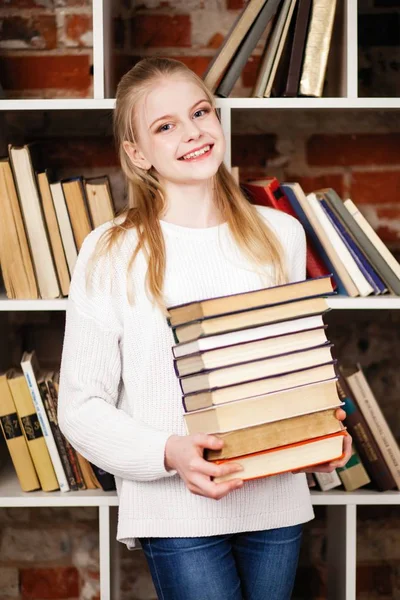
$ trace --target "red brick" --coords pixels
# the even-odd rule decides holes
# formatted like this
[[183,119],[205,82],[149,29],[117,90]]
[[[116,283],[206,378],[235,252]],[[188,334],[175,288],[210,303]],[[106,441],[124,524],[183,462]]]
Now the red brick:
[[8,42],[12,40],[14,47],[25,49],[28,46],[41,49],[54,49],[57,45],[57,29],[55,16],[42,14],[27,17],[17,16],[4,17],[0,19],[0,23],[1,37],[0,46],[5,46],[4,42]]
[[314,135],[308,140],[307,147],[307,159],[309,164],[314,166],[357,165],[373,165],[400,164],[400,133],[392,133],[388,134],[360,134]]
[[344,193],[344,183],[342,175],[336,174],[328,174],[316,176],[303,176],[289,173],[285,173],[285,182],[298,182],[306,194],[310,193],[322,188],[331,187],[337,192],[340,197],[342,197]]
[[250,56],[250,57],[242,71],[242,83],[244,87],[253,87],[256,81],[259,67],[260,63],[260,56]]
[[266,166],[268,159],[275,158],[278,154],[276,150],[276,142],[277,136],[274,134],[246,134],[242,135],[232,135],[232,164],[241,167],[246,167],[257,168]]
[[31,600],[38,599],[45,600],[49,599],[56,600],[66,599],[78,597],[80,593],[79,587],[79,573],[75,567],[59,567],[52,569],[20,569],[21,587],[21,592],[23,600]]
[[88,33],[92,31],[92,17],[89,15],[80,14],[78,15],[66,15],[65,20],[65,31],[67,38],[67,45],[69,40],[76,46],[84,47],[88,45],[84,40],[84,36]]
[[356,204],[360,203],[368,204],[391,203],[399,197],[400,185],[400,169],[399,171],[359,172],[353,172],[352,175],[350,197]]
[[78,96],[84,96],[91,84],[90,65],[90,57],[84,54],[79,55],[33,56],[0,56],[0,70],[4,89],[17,90],[64,89],[76,91]]
[[43,154],[47,159],[48,165],[56,170],[64,167],[81,169],[80,168],[117,166],[119,164],[112,137],[102,136],[78,138],[71,137],[67,138],[53,138],[41,141],[41,147],[43,150]]
[[225,37],[222,33],[217,32],[210,38],[207,44],[207,48],[217,49],[220,47],[225,38]]
[[[377,233],[387,243],[400,242],[400,204],[397,206],[383,206],[385,207],[377,206],[376,209],[376,214],[378,222]],[[381,224],[381,220],[390,221],[386,224]],[[393,222],[393,227],[389,224]]]
[[[43,4],[43,0],[0,0],[0,7],[3,7],[11,9],[30,8],[44,8]],[[51,9],[54,3],[54,0],[48,0],[45,7]]]
[[191,47],[191,22],[190,15],[176,14],[177,15],[154,14],[138,14],[131,22],[131,38],[133,47]]
[[245,4],[245,0],[227,0],[226,4],[228,10],[236,10],[244,8]]
[[393,587],[394,569],[389,565],[382,562],[375,564],[366,564],[358,565],[356,577],[357,585],[357,596],[363,592],[367,593],[380,598],[385,597],[394,598],[395,590]]
[[205,71],[208,66],[209,62],[211,61],[211,57],[197,56],[172,56],[170,57],[180,61],[201,77]]

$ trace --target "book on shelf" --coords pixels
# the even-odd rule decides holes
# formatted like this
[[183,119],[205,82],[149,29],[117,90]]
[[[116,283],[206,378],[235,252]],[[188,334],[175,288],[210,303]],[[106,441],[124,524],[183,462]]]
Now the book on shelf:
[[341,368],[337,368],[338,379],[337,384],[339,397],[344,403],[343,407],[346,413],[346,417],[344,422],[353,439],[353,443],[370,478],[373,485],[380,491],[390,490],[396,488],[396,483],[394,479],[377,442],[367,422],[356,401],[355,397],[350,388],[342,372]]
[[64,250],[70,275],[72,275],[78,256],[78,252],[69,215],[63,188],[61,181],[58,181],[50,183],[50,189],[53,201],[58,224],[60,231]]
[[[248,181],[242,184],[242,189],[249,195],[251,200],[260,205],[277,209],[299,220],[297,213],[293,208],[283,189],[279,184],[278,180],[275,178]],[[313,278],[326,275],[330,272],[314,245],[313,241],[308,234],[306,229],[307,251],[306,265],[308,277]]]
[[89,216],[85,191],[82,176],[78,176],[61,180],[62,187],[69,216],[78,253],[86,236],[91,232],[92,228]]
[[88,207],[92,224],[94,228],[96,228],[106,222],[111,221],[114,217],[114,205],[110,183],[107,175],[97,177],[85,178],[84,183]]
[[296,97],[298,93],[304,52],[307,36],[312,0],[298,0],[293,37],[293,41],[290,50],[290,55],[285,84],[283,92],[279,95],[286,97]]
[[371,481],[365,468],[353,444],[352,446],[352,453],[348,462],[342,467],[338,467],[336,470],[346,491],[352,492],[370,483]]
[[59,489],[59,484],[45,438],[41,419],[39,419],[25,376],[19,369],[10,369],[7,373],[7,380],[22,427],[23,432],[39,479],[42,490],[47,492],[54,491]]
[[329,473],[321,472],[317,472],[313,473],[314,476],[320,489],[325,492],[330,490],[341,486],[342,484],[341,480],[336,470]]
[[22,427],[9,386],[7,382],[7,374],[0,374],[0,426],[16,473],[22,490],[28,492],[40,489],[41,487],[29,449],[28,444],[24,436]]
[[370,429],[392,475],[398,489],[400,489],[400,450],[398,445],[368,382],[359,363],[355,368],[344,368],[344,373],[348,384],[353,394],[358,406],[364,417]]

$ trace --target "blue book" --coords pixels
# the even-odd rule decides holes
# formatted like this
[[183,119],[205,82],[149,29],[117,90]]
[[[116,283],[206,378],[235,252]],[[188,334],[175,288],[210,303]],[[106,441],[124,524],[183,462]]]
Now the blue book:
[[289,185],[284,183],[279,186],[283,189],[292,207],[305,230],[312,240],[318,252],[329,270],[333,275],[337,288],[336,292],[342,295],[349,296],[337,272],[331,262],[325,250],[320,241],[318,236],[311,225],[300,204],[294,192]]
[[339,235],[351,254],[362,273],[374,290],[375,294],[379,294],[384,293],[387,289],[384,283],[370,264],[342,223],[335,213],[328,204],[327,201],[319,197],[318,199],[322,207]]

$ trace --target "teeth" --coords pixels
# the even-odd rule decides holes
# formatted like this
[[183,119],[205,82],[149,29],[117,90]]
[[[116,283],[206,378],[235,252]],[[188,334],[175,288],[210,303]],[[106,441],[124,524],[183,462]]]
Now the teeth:
[[208,145],[203,148],[199,150],[188,154],[183,156],[183,160],[184,160],[199,156],[205,153],[210,150],[210,146]]

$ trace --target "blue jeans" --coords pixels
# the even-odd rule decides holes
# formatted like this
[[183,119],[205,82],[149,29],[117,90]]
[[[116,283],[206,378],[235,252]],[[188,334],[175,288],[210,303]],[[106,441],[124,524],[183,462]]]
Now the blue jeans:
[[139,538],[148,563],[159,600],[289,600],[293,589],[302,535],[302,524],[292,526],[262,531],[191,538]]

